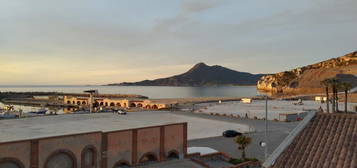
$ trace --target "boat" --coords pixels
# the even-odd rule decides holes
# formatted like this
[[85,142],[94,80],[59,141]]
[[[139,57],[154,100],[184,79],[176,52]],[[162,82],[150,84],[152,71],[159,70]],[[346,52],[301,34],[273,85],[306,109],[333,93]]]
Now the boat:
[[49,110],[42,108],[40,109],[39,109],[36,111],[31,111],[27,113],[36,114],[47,114],[45,113]]

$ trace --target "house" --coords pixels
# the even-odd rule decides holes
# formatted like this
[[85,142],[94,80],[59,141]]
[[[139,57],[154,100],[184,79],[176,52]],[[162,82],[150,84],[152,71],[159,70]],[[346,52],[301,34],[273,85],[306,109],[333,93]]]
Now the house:
[[97,168],[108,168],[144,165],[154,163],[158,163],[168,160],[183,160],[187,153],[187,123],[168,123],[164,121],[155,122],[151,122],[115,117],[108,114],[85,114],[81,115],[61,115],[41,118],[39,117],[26,118],[19,120],[8,120],[0,123],[0,168]]
[[317,168],[321,167],[342,168],[357,168],[357,115],[352,113],[347,114],[345,113],[320,113],[310,112],[305,118],[287,137],[269,157],[263,164],[264,167],[275,168]]

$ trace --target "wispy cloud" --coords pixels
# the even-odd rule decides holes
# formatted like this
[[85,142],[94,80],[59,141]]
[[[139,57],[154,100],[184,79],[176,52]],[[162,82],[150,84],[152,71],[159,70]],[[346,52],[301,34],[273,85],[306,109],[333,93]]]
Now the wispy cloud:
[[[0,66],[0,83],[22,82],[29,83],[33,82],[86,83],[102,83],[116,81],[131,81],[169,76],[184,71],[197,62],[226,65],[233,69],[257,73],[264,72],[275,72],[337,56],[344,54],[355,49],[355,45],[357,30],[357,0],[306,0],[296,1],[276,0],[264,1],[256,0],[248,1],[226,0],[154,0],[149,2],[145,1],[125,0],[121,1],[109,0],[104,2],[83,0],[73,1],[66,0],[58,1],[39,0],[32,2],[25,0],[4,0],[0,7]],[[38,73],[42,73],[46,78],[37,77]],[[53,77],[53,72],[62,77]],[[278,59],[281,65],[275,64]]]

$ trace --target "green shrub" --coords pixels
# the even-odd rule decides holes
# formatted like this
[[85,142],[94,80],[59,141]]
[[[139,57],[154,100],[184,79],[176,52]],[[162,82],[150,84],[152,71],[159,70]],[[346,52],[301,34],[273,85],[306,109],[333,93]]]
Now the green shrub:
[[241,159],[236,158],[232,158],[229,160],[229,164],[230,163],[234,165],[235,165],[245,162]]
[[254,158],[246,158],[245,161],[251,161],[255,162],[260,161],[258,159]]
[[237,165],[242,163],[250,161],[255,162],[260,161],[258,159],[254,158],[246,158],[245,160],[237,158],[232,158],[229,160],[229,164],[230,163],[234,165]]

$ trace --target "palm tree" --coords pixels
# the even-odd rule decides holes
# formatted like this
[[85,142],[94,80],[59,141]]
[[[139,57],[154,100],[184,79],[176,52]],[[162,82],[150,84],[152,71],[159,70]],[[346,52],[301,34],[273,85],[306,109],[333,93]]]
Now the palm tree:
[[340,83],[338,80],[335,84],[335,102],[336,106],[335,104],[336,112],[339,112],[339,99],[338,94],[340,87]]
[[343,82],[340,84],[341,90],[342,88],[345,94],[345,113],[347,113],[347,106],[348,100],[347,102],[348,96],[348,92],[351,88],[352,90],[352,84],[347,82]]
[[235,138],[235,143],[237,143],[239,145],[238,150],[241,150],[242,152],[242,157],[245,161],[246,157],[246,155],[245,150],[248,145],[251,144],[252,139],[250,137],[246,136],[237,136],[239,137]]
[[326,80],[321,81],[321,85],[325,87],[326,96],[327,100],[326,101],[327,109],[327,113],[329,113],[329,92],[330,80],[328,79],[324,79]]
[[338,79],[334,78],[330,78],[328,79],[330,84],[332,88],[333,93],[332,100],[332,112],[338,112],[338,106],[336,102],[337,102],[337,89],[339,81]]
[[343,81],[342,83],[340,80],[336,79],[335,88],[335,94],[336,108],[336,112],[339,112],[339,102],[338,99],[339,101],[338,92],[343,89],[342,86]]

